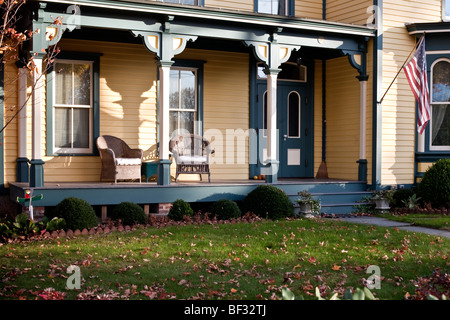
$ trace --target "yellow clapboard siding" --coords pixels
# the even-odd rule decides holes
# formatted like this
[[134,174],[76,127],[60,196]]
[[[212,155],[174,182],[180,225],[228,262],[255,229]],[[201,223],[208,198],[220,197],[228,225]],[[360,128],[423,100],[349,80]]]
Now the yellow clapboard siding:
[[[386,96],[383,102],[382,115],[383,119],[382,130],[382,163],[381,184],[405,184],[414,183],[414,174],[415,118],[415,101],[409,85],[403,72],[401,72],[398,78]],[[415,43],[415,37],[408,35],[404,23],[418,22],[437,22],[441,20],[441,0],[424,1],[392,0],[383,1],[383,20],[384,24],[383,45],[384,49],[383,60],[383,93],[384,93],[407,58]]]
[[254,11],[254,0],[240,0],[242,1],[234,0],[221,1],[217,0],[205,0],[205,7],[211,7],[221,9],[238,10],[252,12]]
[[358,24],[364,25],[372,21],[369,21],[373,11],[368,10],[374,3],[370,0],[366,0],[357,2],[353,0],[330,0],[326,2],[326,12],[327,20],[338,22]]
[[295,16],[301,18],[318,19],[322,19],[323,13],[322,15],[323,7],[323,1],[321,0],[296,0],[295,3]]
[[346,58],[339,58],[327,61],[327,142],[326,149],[328,173],[330,178],[357,179],[357,175],[358,171],[356,162],[359,158],[359,111],[360,107],[359,98],[359,82],[355,77],[357,74],[356,70],[351,67]]
[[319,167],[322,161],[322,60],[315,60],[315,65],[314,67],[315,73],[314,77],[315,81],[314,85],[315,89],[314,96],[314,142],[313,146],[314,150],[314,174],[316,175],[319,169]]

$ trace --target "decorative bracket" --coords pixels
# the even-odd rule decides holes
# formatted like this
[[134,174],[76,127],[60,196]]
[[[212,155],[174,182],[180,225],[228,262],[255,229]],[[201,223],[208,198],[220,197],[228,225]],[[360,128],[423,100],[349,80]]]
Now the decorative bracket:
[[142,37],[145,45],[148,50],[156,54],[157,58],[162,61],[170,61],[174,56],[179,54],[185,50],[188,41],[196,41],[198,37],[196,36],[190,36],[173,34],[165,32],[153,32],[131,31],[135,37]]
[[244,41],[245,45],[249,47],[253,47],[254,53],[258,60],[259,60],[265,64],[266,68],[270,70],[274,69],[278,69],[282,63],[286,62],[290,57],[293,50],[299,50],[301,46],[297,46],[278,44],[275,36],[272,36],[273,41],[271,42],[248,41]]
[[360,43],[359,45],[359,49],[358,51],[346,50],[341,50],[342,54],[348,56],[348,59],[352,67],[356,69],[359,73],[359,76],[357,77],[360,81],[364,81],[368,79],[367,68],[367,42],[366,40],[365,44]]

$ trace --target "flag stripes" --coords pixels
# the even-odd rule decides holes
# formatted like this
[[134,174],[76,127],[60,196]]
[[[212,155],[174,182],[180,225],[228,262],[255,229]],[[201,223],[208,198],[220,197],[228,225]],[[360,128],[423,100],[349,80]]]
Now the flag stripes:
[[425,38],[422,39],[415,53],[409,62],[405,65],[404,69],[408,82],[418,103],[418,108],[417,131],[422,135],[430,119],[430,108],[428,84],[426,57],[425,48]]

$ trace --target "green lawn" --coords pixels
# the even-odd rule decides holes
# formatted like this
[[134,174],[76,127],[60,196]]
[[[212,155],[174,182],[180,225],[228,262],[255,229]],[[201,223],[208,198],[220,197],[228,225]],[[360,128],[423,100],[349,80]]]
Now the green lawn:
[[416,213],[418,214],[396,215],[388,214],[381,215],[388,219],[395,221],[410,223],[414,225],[419,226],[437,229],[450,231],[450,215],[434,214],[422,214]]
[[[296,296],[301,295],[306,299],[314,299],[315,287],[319,287],[323,296],[330,296],[333,291],[341,293],[348,287],[361,288],[364,280],[372,275],[365,272],[370,264],[379,266],[381,274],[381,289],[372,289],[376,297],[382,299],[402,299],[406,293],[413,294],[415,289],[412,282],[421,276],[429,276],[435,268],[448,269],[449,240],[417,233],[410,233],[399,230],[352,224],[330,219],[300,219],[288,221],[261,221],[250,223],[190,225],[159,228],[149,227],[127,232],[114,232],[106,235],[81,236],[71,239],[61,238],[0,245],[0,299],[35,299],[48,287],[66,294],[65,299],[104,297],[120,299],[235,299],[239,300],[256,299],[281,299],[281,288],[288,287]],[[72,275],[66,271],[70,265],[78,266],[81,273],[81,289],[70,289],[65,286]]]

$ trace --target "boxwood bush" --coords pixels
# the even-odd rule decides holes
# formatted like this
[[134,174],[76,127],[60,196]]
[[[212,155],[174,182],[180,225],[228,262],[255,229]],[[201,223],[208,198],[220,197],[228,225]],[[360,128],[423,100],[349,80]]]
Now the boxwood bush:
[[179,221],[183,220],[183,216],[192,216],[194,213],[193,209],[191,208],[190,204],[182,199],[177,199],[172,205],[171,209],[170,209],[168,214],[168,218],[172,220]]
[[259,185],[244,198],[243,205],[244,212],[251,212],[262,218],[272,219],[274,220],[292,216],[293,214],[293,204],[284,191],[272,185]]
[[92,206],[86,201],[82,199],[74,197],[70,197],[61,201],[55,208],[54,213],[59,217],[64,219],[66,223],[66,229],[79,230],[91,228],[98,225],[98,219]]
[[142,207],[137,204],[130,202],[123,202],[118,205],[114,207],[111,213],[111,219],[116,221],[120,219],[123,225],[132,225],[136,223],[139,224],[145,224],[146,220],[146,216],[144,211]]
[[425,204],[429,203],[435,208],[448,207],[450,203],[450,159],[440,159],[429,168],[425,173],[422,180],[418,185],[418,194],[422,199]]
[[211,213],[212,215],[217,217],[217,219],[222,220],[226,220],[234,218],[238,218],[241,216],[241,212],[236,202],[228,199],[221,199],[212,204],[211,209]]

